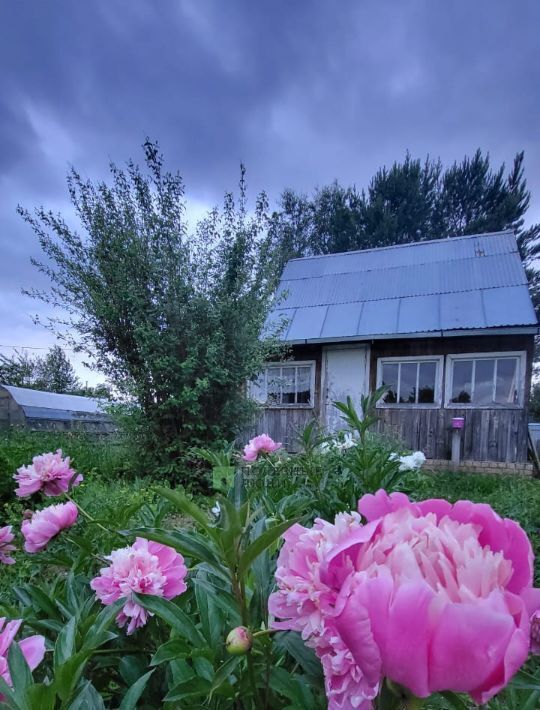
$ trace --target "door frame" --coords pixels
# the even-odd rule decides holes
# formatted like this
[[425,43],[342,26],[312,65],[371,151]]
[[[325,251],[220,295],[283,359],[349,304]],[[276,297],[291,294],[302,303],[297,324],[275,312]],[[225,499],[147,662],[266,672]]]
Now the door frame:
[[321,379],[320,402],[320,420],[321,426],[326,427],[326,407],[327,403],[326,388],[326,374],[327,370],[326,353],[330,351],[343,350],[357,350],[361,348],[365,348],[366,355],[365,366],[365,378],[366,388],[363,394],[368,394],[370,390],[371,351],[371,346],[369,342],[360,342],[351,343],[343,343],[331,344],[322,346],[321,359]]

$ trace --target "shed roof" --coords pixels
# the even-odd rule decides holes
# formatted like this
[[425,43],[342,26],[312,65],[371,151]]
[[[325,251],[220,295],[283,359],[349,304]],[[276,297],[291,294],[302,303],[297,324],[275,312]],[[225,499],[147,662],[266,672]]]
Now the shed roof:
[[48,419],[63,420],[101,418],[105,415],[103,400],[81,396],[66,394],[60,394],[13,386],[7,385],[0,385],[9,392],[15,402],[23,409],[25,416],[35,419]]
[[537,327],[537,320],[529,293],[527,280],[512,230],[494,233],[440,239],[381,248],[289,260],[284,270],[277,294],[277,306],[268,318],[269,327],[284,319],[286,324],[282,337],[287,342],[324,342],[351,339],[389,338],[425,334],[450,334],[456,331],[472,331],[512,327]]

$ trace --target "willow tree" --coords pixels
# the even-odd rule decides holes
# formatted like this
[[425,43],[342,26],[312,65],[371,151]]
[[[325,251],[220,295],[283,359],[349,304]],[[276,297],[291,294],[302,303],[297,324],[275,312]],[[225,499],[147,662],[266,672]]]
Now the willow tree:
[[95,357],[97,367],[134,405],[129,419],[135,429],[141,461],[148,466],[149,456],[164,470],[174,470],[174,462],[190,446],[233,436],[251,415],[244,384],[258,372],[262,363],[277,346],[274,338],[260,338],[278,276],[267,232],[267,198],[260,193],[252,210],[248,210],[244,171],[242,167],[238,201],[228,192],[221,208],[215,208],[190,231],[187,226],[185,188],[180,174],[164,170],[162,155],[154,142],[144,143],[145,164],[142,168],[131,160],[124,169],[110,164],[110,181],[94,183],[72,169],[67,178],[69,193],[80,226],[74,230],[61,215],[39,208],[32,213],[19,208],[20,213],[35,230],[46,258],[33,263],[50,280],[50,290],[29,293],[64,312],[46,324],[53,329],[69,330],[77,346]]

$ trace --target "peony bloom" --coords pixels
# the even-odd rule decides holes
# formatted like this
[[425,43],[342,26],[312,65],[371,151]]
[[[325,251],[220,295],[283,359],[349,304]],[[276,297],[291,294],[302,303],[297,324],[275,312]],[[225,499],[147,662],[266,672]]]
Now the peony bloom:
[[244,461],[252,463],[255,462],[260,454],[269,454],[274,452],[281,448],[283,444],[274,442],[272,438],[266,434],[262,434],[252,438],[244,448],[244,453],[242,457]]
[[443,690],[469,693],[475,702],[483,704],[504,687],[526,659],[530,649],[537,650],[540,591],[532,588],[532,549],[526,534],[516,522],[501,519],[489,506],[462,501],[453,505],[443,500],[430,500],[414,504],[404,494],[379,492],[360,499],[359,510],[369,522],[365,525],[350,521],[348,533],[343,530],[343,517],[337,516],[334,526],[318,521],[311,531],[296,525],[287,532],[276,574],[279,590],[270,599],[270,611],[284,620],[273,626],[299,630],[321,658],[330,706],[331,710],[361,706],[376,695],[381,680],[386,676],[421,698]]
[[77,519],[78,513],[77,506],[72,502],[68,502],[63,504],[52,505],[42,510],[34,512],[31,518],[23,520],[21,530],[25,540],[24,548],[29,553],[35,553],[45,549],[52,538],[53,538],[62,530],[73,526]]
[[47,453],[34,457],[31,465],[21,467],[13,477],[18,482],[18,487],[15,492],[18,497],[28,497],[41,490],[47,496],[57,496],[67,492],[70,486],[78,486],[84,478],[70,467],[70,457],[62,458],[62,452],[59,448],[56,453]]
[[16,550],[15,546],[11,544],[14,538],[12,531],[12,526],[5,526],[0,529],[0,563],[9,565],[15,563],[15,560],[6,553]]
[[113,551],[108,558],[111,562],[110,566],[100,569],[100,575],[91,581],[90,586],[96,593],[97,598],[105,605],[110,605],[122,598],[126,599],[122,610],[117,617],[117,623],[121,628],[128,622],[127,634],[130,634],[147,623],[148,616],[153,615],[133,600],[132,593],[145,594],[172,599],[186,591],[187,587],[184,580],[187,572],[183,557],[172,548],[143,538],[137,538],[132,546]]
[[426,462],[426,458],[423,452],[417,451],[409,455],[400,456],[396,453],[392,453],[389,458],[391,461],[399,461],[400,464],[399,469],[400,472],[413,471],[419,470]]
[[[13,620],[6,623],[6,618],[0,618],[0,675],[8,685],[12,686],[12,682],[9,670],[7,659],[10,647],[18,630],[22,623],[22,620]],[[35,669],[39,663],[43,660],[45,652],[45,640],[43,636],[39,635],[33,635],[18,642],[23,655],[31,670]],[[0,694],[0,701],[2,697]]]

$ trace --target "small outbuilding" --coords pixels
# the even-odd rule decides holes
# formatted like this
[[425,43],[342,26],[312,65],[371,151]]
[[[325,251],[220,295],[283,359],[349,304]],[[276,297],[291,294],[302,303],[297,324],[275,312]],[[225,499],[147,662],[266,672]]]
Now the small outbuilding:
[[110,433],[114,428],[111,420],[105,411],[105,404],[103,400],[67,394],[60,394],[7,385],[0,385],[0,427],[20,426],[34,430],[58,430],[65,431],[69,430],[84,431],[96,433]]
[[269,362],[250,391],[265,409],[257,426],[291,449],[297,432],[315,416],[330,432],[342,424],[333,402],[350,396],[358,406],[361,396],[384,384],[390,389],[379,403],[380,431],[400,438],[409,448],[423,450],[429,459],[450,459],[452,418],[463,417],[462,456],[464,460],[514,463],[527,461],[527,411],[537,320],[513,231],[432,240],[397,246],[290,260],[285,268],[269,323],[285,322],[284,337],[293,357],[283,362]]

